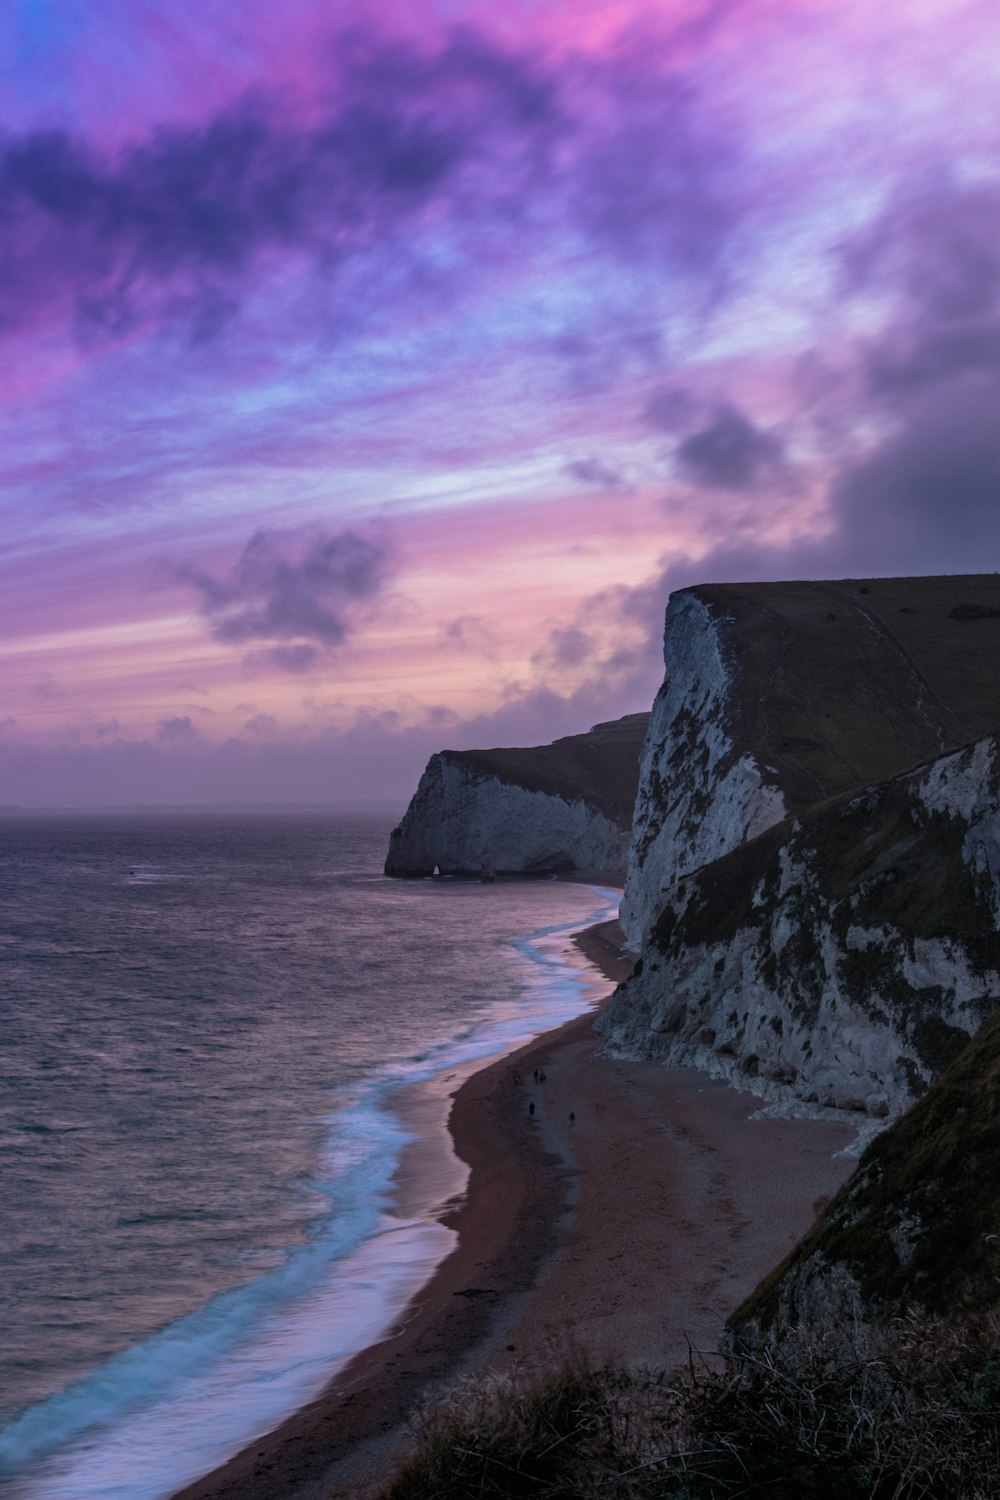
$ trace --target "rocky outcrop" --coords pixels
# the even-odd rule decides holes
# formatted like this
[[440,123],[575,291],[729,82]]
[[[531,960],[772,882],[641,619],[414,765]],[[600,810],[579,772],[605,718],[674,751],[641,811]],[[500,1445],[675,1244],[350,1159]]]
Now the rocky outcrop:
[[642,762],[621,920],[630,944],[638,949],[675,882],[787,816],[854,787],[876,782],[1000,728],[996,692],[996,662],[1000,657],[1000,577],[984,576],[698,586],[672,595],[667,612],[664,645],[666,677],[653,709]]
[[653,926],[633,975],[618,991],[599,1024],[607,1049],[617,1054],[697,1065],[774,1098],[863,1111],[882,1120],[900,1114],[936,1078],[1000,1002],[1000,759],[996,738],[988,737],[914,771],[833,799],[781,823],[674,884]]
[[440,753],[432,757],[400,825],[392,831],[385,873],[392,876],[479,875],[485,870],[502,875],[541,875],[557,873],[590,873],[622,877],[638,777],[638,759],[649,716],[639,713],[542,747]]
[[920,1102],[869,1145],[855,1173],[822,1211],[812,1231],[736,1312],[730,1323],[743,1343],[794,1328],[850,1327],[858,1322],[881,1324],[916,1309],[945,1314],[971,1308],[982,1312],[1000,1305],[1000,1253],[996,1185],[1000,1171],[1000,1016],[989,1021]]
[[667,677],[655,701],[640,762],[639,785],[620,921],[630,942],[637,948],[661,908],[665,894],[684,873],[720,856],[784,816],[787,808],[774,771],[751,752],[740,716],[729,617],[717,611],[693,589],[671,596],[664,629]]

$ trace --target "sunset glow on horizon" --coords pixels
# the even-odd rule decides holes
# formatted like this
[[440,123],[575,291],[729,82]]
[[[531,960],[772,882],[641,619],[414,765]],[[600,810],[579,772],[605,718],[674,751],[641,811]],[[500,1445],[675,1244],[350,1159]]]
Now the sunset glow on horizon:
[[140,802],[405,800],[435,748],[542,741],[648,705],[661,677],[662,617],[669,589],[707,580],[1000,570],[1000,12],[958,0],[873,8],[860,0],[524,0],[498,7],[475,0],[361,0],[335,9],[317,0],[88,0],[87,5],[14,0],[0,26],[0,421],[6,458],[0,681],[0,804],[67,806]]

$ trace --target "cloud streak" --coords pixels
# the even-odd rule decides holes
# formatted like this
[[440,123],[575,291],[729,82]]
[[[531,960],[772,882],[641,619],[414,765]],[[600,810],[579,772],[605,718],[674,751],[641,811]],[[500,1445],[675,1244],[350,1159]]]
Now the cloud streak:
[[237,315],[244,299],[291,262],[329,281],[346,261],[392,247],[398,259],[413,252],[403,234],[423,237],[450,223],[463,239],[491,228],[502,240],[514,227],[537,236],[555,203],[565,224],[614,257],[650,262],[699,279],[716,262],[743,213],[733,169],[738,151],[732,127],[721,128],[691,85],[665,80],[639,49],[559,71],[466,25],[422,46],[357,28],[331,45],[326,107],[301,120],[281,97],[252,91],[202,124],[166,127],[111,152],[66,129],[9,135],[0,146],[0,333],[71,323],[85,344],[119,339],[160,324],[182,324],[196,341],[212,337]]

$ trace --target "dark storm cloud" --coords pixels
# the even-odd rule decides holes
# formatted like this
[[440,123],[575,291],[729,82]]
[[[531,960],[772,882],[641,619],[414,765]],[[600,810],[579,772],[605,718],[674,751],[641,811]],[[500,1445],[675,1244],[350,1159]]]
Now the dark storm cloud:
[[637,54],[564,74],[547,74],[542,63],[459,28],[434,51],[356,34],[337,43],[336,105],[309,127],[285,117],[277,103],[255,95],[200,127],[166,129],[111,156],[66,131],[41,131],[0,141],[0,333],[33,323],[72,320],[83,342],[117,336],[158,321],[180,321],[195,339],[209,339],[237,313],[257,270],[294,256],[329,274],[350,256],[393,245],[395,264],[410,250],[399,234],[432,207],[446,210],[472,239],[485,222],[528,233],[535,210],[557,202],[562,220],[609,253],[699,275],[715,265],[741,215],[730,129],[715,122],[692,89],[660,74],[656,61]]
[[218,640],[234,643],[265,641],[277,643],[255,656],[291,672],[303,671],[317,662],[321,649],[343,645],[352,631],[357,606],[374,598],[384,585],[389,560],[385,546],[351,531],[307,536],[261,530],[250,539],[237,563],[223,579],[190,566],[175,570],[174,577],[195,587],[201,597],[200,610]]
[[845,258],[851,290],[889,300],[890,314],[883,331],[866,342],[861,356],[864,393],[885,434],[862,455],[843,464],[830,490],[831,515],[842,547],[863,566],[925,572],[1000,569],[1000,193],[988,186],[965,186],[946,180],[926,184],[894,199],[865,236],[847,248]]
[[903,571],[994,571],[1000,568],[1000,383],[994,378],[964,375],[913,401],[896,431],[868,455],[845,470],[834,483],[830,499],[839,530],[859,558],[870,557]]
[[750,489],[766,478],[774,478],[783,463],[782,445],[772,434],[756,426],[734,405],[726,403],[718,406],[706,424],[682,440],[676,451],[677,464],[684,477],[701,486],[740,490]]
[[917,323],[896,329],[877,342],[868,354],[867,375],[872,392],[887,400],[902,400],[940,382],[970,371],[982,371],[1000,375],[1000,326],[994,321],[938,326]]
[[901,403],[931,386],[971,372],[985,372],[1000,376],[1000,192],[989,186],[964,187],[947,180],[901,194],[845,254],[848,284],[854,291],[888,296],[894,308],[889,325],[867,348],[866,367],[871,393],[888,402]]

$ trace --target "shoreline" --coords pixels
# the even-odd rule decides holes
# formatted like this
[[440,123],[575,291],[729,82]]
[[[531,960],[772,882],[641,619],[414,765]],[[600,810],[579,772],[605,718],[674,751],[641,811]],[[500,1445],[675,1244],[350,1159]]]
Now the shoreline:
[[[832,1156],[856,1134],[850,1124],[796,1120],[749,1120],[760,1102],[694,1070],[594,1058],[598,1045],[592,1024],[600,1005],[468,1074],[456,1090],[447,1124],[453,1151],[469,1170],[467,1191],[438,1218],[459,1235],[455,1246],[409,1304],[390,1334],[352,1357],[317,1398],[219,1468],[174,1494],[172,1500],[361,1500],[378,1495],[406,1450],[408,1419],[421,1400],[475,1370],[525,1368],[559,1359],[571,1342],[597,1361],[645,1362],[669,1367],[693,1348],[714,1349],[725,1317],[810,1226],[816,1199],[834,1190],[853,1166]],[[573,936],[572,943],[613,985],[630,971],[616,923],[600,923]],[[544,1085],[532,1080],[536,1067],[552,1075]]]
[[[590,1008],[558,1027],[540,1033],[506,1054],[453,1068],[430,1081],[401,1089],[392,1107],[416,1137],[403,1153],[394,1188],[396,1211],[442,1224],[456,1233],[456,1244],[411,1298],[389,1332],[351,1357],[314,1399],[207,1474],[171,1493],[170,1500],[227,1500],[336,1494],[329,1485],[360,1482],[373,1465],[383,1466],[389,1442],[395,1449],[419,1392],[452,1379],[490,1335],[497,1301],[525,1293],[556,1242],[556,1222],[565,1209],[563,1192],[556,1196],[560,1165],[539,1143],[530,1162],[484,1138],[480,1116],[499,1090],[503,1114],[517,1063],[547,1039],[581,1027],[588,1032],[611,987],[629,972],[632,963],[621,956],[621,935],[614,919],[582,929],[566,939],[598,972],[589,983],[601,996]],[[504,1285],[487,1291],[469,1282],[484,1256],[505,1263]],[[437,1189],[434,1208],[427,1206],[427,1183]]]

